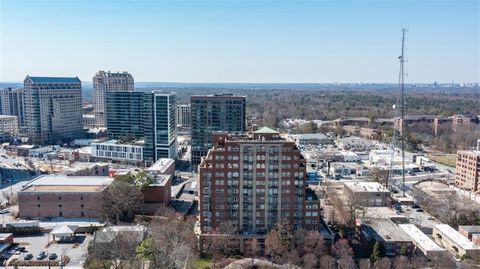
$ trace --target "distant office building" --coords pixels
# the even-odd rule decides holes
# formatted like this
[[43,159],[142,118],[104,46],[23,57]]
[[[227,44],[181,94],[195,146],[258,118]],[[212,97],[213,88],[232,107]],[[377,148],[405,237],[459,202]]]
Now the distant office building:
[[159,91],[155,91],[146,94],[145,110],[144,117],[144,126],[145,148],[144,154],[146,163],[148,164],[152,164],[161,158],[168,158],[175,159],[177,156],[177,142],[176,113],[176,94],[171,92],[167,93]]
[[182,105],[177,105],[177,126],[183,128],[190,128],[191,126],[191,109],[190,104],[180,104]]
[[113,92],[107,93],[107,127],[108,133],[111,137],[124,140],[137,139],[144,139],[144,160],[147,165],[152,164],[160,158],[176,158],[177,145],[176,140],[177,135],[176,128],[176,93],[166,93],[159,91],[153,91],[151,92]]
[[76,77],[33,77],[27,76],[24,81],[24,107],[25,123],[28,136],[34,144],[52,144],[61,141],[66,141],[84,137],[82,114],[82,90],[81,81]]
[[95,120],[95,115],[93,114],[84,114],[82,115],[83,123],[84,128],[89,129],[94,128],[96,127]]
[[480,193],[480,153],[479,149],[476,150],[466,151],[458,151],[457,154],[456,168],[455,181],[455,185],[459,188],[471,191]]
[[224,131],[233,133],[237,132],[241,133],[246,131],[246,96],[236,96],[232,94],[220,94],[217,95],[191,96],[191,128],[192,150],[191,158],[192,164],[197,165],[201,162],[201,157],[205,156],[212,145],[212,133],[216,131]]
[[93,78],[94,94],[93,98],[94,100],[94,111],[96,126],[99,127],[105,127],[106,123],[106,94],[109,92],[129,92],[134,90],[134,78],[130,73],[126,72],[119,73],[121,72],[114,73],[102,71],[98,71]]
[[0,143],[8,142],[14,137],[19,134],[18,133],[18,123],[17,116],[5,115],[0,115]]
[[146,97],[146,93],[142,92],[110,92],[106,94],[106,105],[107,103],[106,112],[107,113],[106,122],[107,132],[110,137],[117,139],[121,139],[138,138],[143,137],[144,133],[143,129],[144,121],[144,112],[145,114],[144,104]]
[[18,123],[20,127],[24,126],[24,116],[23,93],[23,89],[17,89],[8,88],[4,89],[0,89],[0,115],[13,115],[18,117]]

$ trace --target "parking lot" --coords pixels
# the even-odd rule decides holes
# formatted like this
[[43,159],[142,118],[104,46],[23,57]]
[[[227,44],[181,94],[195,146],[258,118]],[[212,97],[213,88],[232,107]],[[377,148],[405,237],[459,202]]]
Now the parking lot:
[[87,256],[87,250],[88,244],[93,237],[92,235],[78,234],[76,242],[79,244],[73,243],[58,243],[52,241],[52,236],[48,234],[42,234],[44,235],[32,236],[19,236],[15,237],[14,241],[21,246],[25,247],[26,251],[21,253],[19,259],[23,259],[28,254],[33,254],[35,260],[37,254],[44,250],[47,255],[54,253],[58,256],[57,260],[63,255],[69,256],[70,260],[68,266],[82,266]]

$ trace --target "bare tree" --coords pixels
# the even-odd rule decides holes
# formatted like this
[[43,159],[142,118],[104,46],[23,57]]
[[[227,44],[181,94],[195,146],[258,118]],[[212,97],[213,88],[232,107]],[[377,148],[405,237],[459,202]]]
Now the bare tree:
[[328,255],[327,255],[320,257],[320,269],[336,269],[336,260],[332,257]]
[[369,259],[361,259],[359,263],[359,269],[370,269],[372,268],[371,263]]
[[408,269],[412,268],[411,264],[408,258],[408,257],[402,255],[395,257],[393,264],[395,269]]
[[353,255],[353,251],[347,239],[339,239],[334,245],[332,248],[332,252],[336,257],[341,258],[345,256],[351,256]]
[[338,260],[338,269],[355,269],[357,268],[355,263],[352,257],[350,256],[344,256]]
[[130,222],[134,220],[135,213],[139,211],[142,203],[143,203],[143,194],[136,187],[124,182],[119,181],[115,181],[103,192],[103,209],[104,217],[109,220],[113,221],[114,223],[118,223],[122,221]]
[[440,269],[455,268],[455,262],[452,258],[450,254],[447,252],[443,252],[445,253],[440,253],[436,255],[432,255],[432,257],[430,257],[430,266],[431,264],[432,269]]
[[375,167],[370,170],[370,175],[374,181],[375,181],[386,187],[387,187],[388,183],[389,173],[387,170]]
[[174,212],[166,212],[162,218],[155,218],[149,226],[149,236],[153,241],[151,253],[152,253],[150,264],[152,268],[166,268],[179,269],[184,267],[189,257],[197,255],[197,238],[193,231],[194,223],[193,219],[184,220],[183,218],[177,218]]
[[385,257],[384,257],[374,263],[374,269],[390,269],[391,267],[391,262],[389,258]]

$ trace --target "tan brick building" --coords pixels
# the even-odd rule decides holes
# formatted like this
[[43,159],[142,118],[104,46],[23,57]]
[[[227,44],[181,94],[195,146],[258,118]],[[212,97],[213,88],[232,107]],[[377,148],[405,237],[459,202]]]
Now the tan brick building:
[[480,193],[480,151],[476,150],[477,151],[458,151],[457,154],[456,170],[455,179],[455,185],[459,188]]
[[97,177],[85,176],[85,177],[58,175],[46,175],[38,177],[30,182],[18,193],[19,215],[22,218],[29,218],[34,219],[48,217],[55,217],[78,218],[82,217],[95,218],[100,217],[102,213],[102,193],[111,183],[113,179],[106,177]]

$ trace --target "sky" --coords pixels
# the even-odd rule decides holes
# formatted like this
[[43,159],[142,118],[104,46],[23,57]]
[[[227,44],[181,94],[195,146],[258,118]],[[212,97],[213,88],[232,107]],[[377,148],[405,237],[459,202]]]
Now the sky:
[[406,43],[406,82],[480,82],[480,0],[428,1],[369,1],[365,0],[337,1],[247,1],[235,0],[216,1],[92,0],[0,0],[0,81],[22,81],[27,74],[33,76],[77,76],[84,81],[90,81],[97,70],[124,71],[131,72],[136,81],[155,82],[310,83],[351,82],[398,82],[398,76],[402,26],[408,28]]

